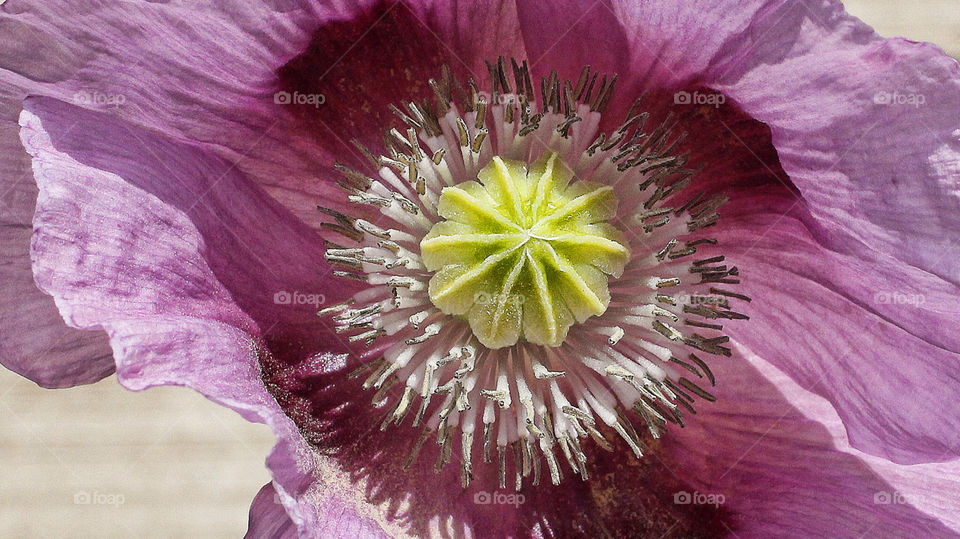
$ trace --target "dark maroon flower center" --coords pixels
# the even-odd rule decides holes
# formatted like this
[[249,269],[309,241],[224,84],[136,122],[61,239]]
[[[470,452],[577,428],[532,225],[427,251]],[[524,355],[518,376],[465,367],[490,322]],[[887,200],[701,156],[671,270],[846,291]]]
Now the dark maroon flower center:
[[[659,438],[668,422],[680,425],[694,412],[693,401],[713,398],[711,363],[732,354],[721,328],[746,298],[735,292],[738,269],[727,264],[709,234],[726,199],[721,193],[752,157],[725,130],[730,127],[762,156],[772,152],[767,129],[722,103],[694,103],[693,95],[720,95],[703,88],[687,88],[691,103],[678,103],[674,92],[652,92],[629,107],[617,100],[617,113],[607,111],[616,96],[612,80],[588,71],[566,82],[554,74],[535,84],[524,64],[491,63],[491,84],[483,90],[452,76],[395,79],[411,100],[398,103],[392,113],[402,121],[380,141],[388,116],[362,104],[379,92],[348,66],[311,64],[310,55],[323,51],[320,44],[288,67],[286,90],[327,95],[327,108],[293,108],[325,138],[331,130],[341,139],[358,138],[343,151],[367,158],[340,165],[343,201],[320,201],[327,216],[328,259],[339,276],[366,283],[367,291],[325,310],[360,378],[345,381],[341,368],[298,360],[265,368],[279,400],[313,445],[374,486],[373,501],[408,497],[416,511],[460,514],[443,499],[415,487],[438,470],[443,483],[455,480],[490,490],[499,485],[519,488],[525,478],[537,484],[545,476],[556,482],[569,473],[591,479],[585,483],[565,481],[562,495],[522,488],[537,513],[577,514],[587,505],[624,516],[697,514],[699,523],[712,521],[715,508],[677,506],[660,494],[685,490],[659,465]],[[533,167],[539,156],[554,150],[579,180],[618,185],[618,212],[613,222],[628,238],[635,267],[610,280],[611,306],[602,315],[574,323],[560,346],[545,347],[524,340],[499,350],[478,346],[467,319],[438,310],[429,297],[429,281],[436,273],[411,262],[428,230],[442,221],[435,208],[444,188],[472,181],[495,155]],[[626,499],[612,494],[641,476],[658,485],[648,500]],[[488,305],[507,305],[512,295],[491,291],[476,297],[493,297]],[[649,457],[629,465],[618,456],[627,448]],[[360,386],[370,387],[374,406],[358,398]],[[614,447],[614,437],[623,438],[623,447],[606,456],[597,449]],[[588,158],[608,165],[600,171],[580,163]],[[385,24],[401,26],[402,10]],[[525,144],[518,150],[507,144],[511,136]],[[330,71],[328,82],[317,86],[316,78]],[[681,528],[692,530],[685,516]]]

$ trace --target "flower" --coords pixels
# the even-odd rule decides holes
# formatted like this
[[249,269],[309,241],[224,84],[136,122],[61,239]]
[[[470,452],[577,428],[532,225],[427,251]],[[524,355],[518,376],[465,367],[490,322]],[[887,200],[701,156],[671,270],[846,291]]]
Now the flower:
[[[958,226],[958,64],[933,47],[879,38],[834,2],[711,2],[694,6],[650,2],[408,3],[367,2],[351,7],[284,0],[245,6],[126,4],[104,7],[71,2],[42,6],[6,3],[3,22],[17,47],[2,57],[5,264],[2,361],[10,368],[52,388],[92,382],[115,370],[126,388],[182,384],[273,428],[279,443],[267,461],[274,478],[251,506],[251,536],[415,534],[528,535],[784,535],[957,533],[958,386],[957,268],[950,241]],[[498,466],[474,457],[466,436],[441,436],[408,458],[420,435],[404,422],[418,363],[387,348],[423,322],[422,344],[461,351],[438,369],[453,370],[447,406],[423,412],[433,430],[486,398],[514,421],[495,446],[513,449],[521,490],[500,489]],[[538,198],[520,190],[518,211],[498,229],[469,219],[506,201],[521,180],[544,186],[584,172],[591,131],[607,134],[599,149],[667,171],[639,192],[608,187],[631,167],[570,182],[582,192],[543,189],[552,211],[533,211]],[[637,306],[619,305],[624,283],[638,284],[635,260],[665,260],[695,246],[678,268],[731,281],[666,302],[637,295]],[[487,236],[517,229],[527,256],[486,274],[489,286],[462,285],[464,302],[444,300],[445,285],[462,278],[470,258],[464,235]],[[536,349],[507,391],[479,380],[464,395],[482,356]],[[535,153],[502,147],[510,100],[529,91],[528,135],[558,134]],[[558,459],[545,418],[560,420],[564,410],[584,429],[583,458]],[[369,319],[366,304],[399,287],[389,301],[422,301],[432,318]],[[558,386],[571,406],[541,391],[559,377],[549,366],[561,360],[572,369],[602,368],[606,381]],[[651,366],[641,371],[609,352],[585,353],[587,328],[605,342],[645,347]],[[591,192],[606,198],[572,226],[544,221]],[[355,202],[392,212],[399,237],[359,214]],[[614,404],[645,389],[655,396],[630,419]],[[437,191],[443,168],[409,166],[412,157],[452,164],[450,191]],[[586,244],[598,257],[537,282],[537,270],[584,258]],[[433,220],[407,206],[428,193],[439,195]],[[441,113],[448,102],[470,103],[473,124]],[[722,350],[714,359],[677,357],[680,345]],[[457,195],[475,174],[484,179],[485,200]],[[425,270],[429,283],[375,281],[381,267],[401,279]],[[625,227],[622,209],[672,210],[647,216]],[[448,141],[427,154],[417,125]],[[669,314],[628,310],[659,303],[664,311],[707,326],[668,321]],[[426,328],[441,321],[480,344]],[[529,297],[542,314],[519,322]],[[558,230],[580,247],[558,249]],[[389,374],[406,374],[406,384],[387,386]],[[511,282],[519,282],[524,301],[513,301]],[[359,366],[374,369],[358,379],[347,376]],[[475,117],[485,90],[486,121]],[[434,97],[434,109],[406,107]],[[642,317],[650,327],[625,324],[629,316]],[[382,352],[386,360],[372,365],[369,350]],[[503,242],[491,256],[518,246]],[[692,176],[684,190],[673,180]]]

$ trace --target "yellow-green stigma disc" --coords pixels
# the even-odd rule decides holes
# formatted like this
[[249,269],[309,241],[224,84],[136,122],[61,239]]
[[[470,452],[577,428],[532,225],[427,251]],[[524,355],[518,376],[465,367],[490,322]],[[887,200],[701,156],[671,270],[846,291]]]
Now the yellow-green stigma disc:
[[447,314],[464,316],[480,343],[489,348],[500,348],[516,344],[520,339],[546,346],[560,346],[572,324],[604,313],[609,305],[608,276],[619,277],[631,254],[620,231],[607,222],[617,214],[617,201],[612,187],[589,182],[572,181],[574,173],[551,151],[527,169],[524,163],[494,157],[478,174],[478,179],[442,189],[437,212],[445,220],[435,224],[420,244],[423,263],[429,271],[435,272],[429,282],[429,296],[434,305]]

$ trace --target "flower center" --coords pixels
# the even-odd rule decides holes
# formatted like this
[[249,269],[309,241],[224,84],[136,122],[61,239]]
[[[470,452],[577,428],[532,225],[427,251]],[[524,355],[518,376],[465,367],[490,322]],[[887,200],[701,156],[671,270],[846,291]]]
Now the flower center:
[[521,337],[532,343],[553,347],[561,345],[572,323],[605,313],[610,301],[606,275],[619,276],[629,259],[629,248],[620,232],[605,222],[616,215],[617,201],[611,186],[571,181],[573,173],[554,152],[549,152],[527,170],[525,163],[494,157],[478,174],[478,179],[442,189],[437,211],[445,220],[435,224],[419,245],[425,268],[436,273],[429,281],[429,298],[443,313],[465,316],[478,342],[492,350],[516,344]]
[[[474,478],[474,462],[499,460],[494,472],[502,489],[511,475],[517,491],[528,476],[538,485],[544,461],[551,481],[558,484],[564,474],[557,457],[562,455],[574,473],[587,480],[586,439],[612,451],[608,436],[620,436],[637,458],[643,454],[646,436],[660,438],[668,422],[682,426],[696,399],[716,400],[704,387],[715,385],[708,356],[731,356],[722,322],[747,318],[734,305],[751,299],[728,289],[740,282],[737,266],[728,266],[715,240],[704,232],[716,224],[726,197],[689,191],[694,174],[675,150],[684,134],[675,135],[671,118],[646,130],[647,114],[637,99],[619,128],[608,134],[598,128],[616,81],[583,70],[577,81],[561,81],[555,73],[541,80],[537,96],[526,64],[501,60],[489,65],[492,93],[482,93],[471,80],[467,91],[444,69],[441,80],[431,80],[437,103],[408,102],[393,109],[407,127],[386,132],[386,154],[378,157],[360,145],[372,165],[367,173],[338,164],[347,200],[341,210],[319,207],[329,218],[322,226],[347,244],[327,240],[326,258],[337,276],[363,281],[369,287],[348,300],[320,310],[350,342],[368,345],[359,355],[365,388],[377,388],[374,405],[386,408],[381,428],[403,423],[413,409],[412,425],[423,429],[406,463],[409,467],[421,452],[434,452],[437,472],[458,452],[464,487]],[[437,443],[431,451],[423,446],[432,436]]]

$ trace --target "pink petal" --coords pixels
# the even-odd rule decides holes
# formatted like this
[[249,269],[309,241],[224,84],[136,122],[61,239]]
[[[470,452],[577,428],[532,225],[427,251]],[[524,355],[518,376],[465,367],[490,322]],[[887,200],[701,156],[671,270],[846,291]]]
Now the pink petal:
[[722,2],[684,3],[622,1],[587,3],[566,0],[547,5],[529,2],[517,4],[529,58],[542,70],[556,69],[562,76],[575,77],[583,65],[591,65],[602,71],[621,73],[623,83],[635,90],[641,81],[648,88],[681,86],[711,80],[726,71],[734,61],[746,55],[756,38],[753,25],[768,19],[776,19],[787,3],[782,1],[735,0]]
[[329,294],[331,300],[350,289],[325,280],[319,240],[311,230],[298,223],[275,202],[224,161],[207,153],[127,125],[107,116],[48,99],[31,99],[21,117],[23,144],[34,158],[34,172],[40,188],[32,249],[37,284],[54,297],[62,315],[74,327],[106,330],[116,359],[118,379],[126,387],[137,390],[164,384],[184,385],[196,389],[214,401],[233,408],[250,420],[269,424],[281,442],[270,461],[288,513],[300,527],[315,528],[319,523],[309,493],[301,488],[305,472],[284,463],[301,461],[312,454],[262,382],[259,361],[271,357],[273,348],[312,355],[329,337],[315,315],[316,306],[274,304],[277,288]]
[[[112,373],[114,364],[107,340],[101,332],[79,331],[65,325],[52,299],[37,288],[34,282],[29,254],[30,239],[37,188],[32,178],[30,160],[19,140],[16,119],[20,111],[20,101],[26,87],[35,84],[31,77],[47,80],[57,79],[67,67],[51,63],[20,70],[17,74],[0,69],[0,198],[0,248],[4,262],[0,267],[0,361],[6,367],[45,387],[65,387],[94,382]],[[20,47],[36,52],[48,45],[19,33],[20,39],[11,39],[11,46],[0,53],[0,67],[24,56]],[[16,33],[16,26],[4,21],[3,30]]]
[[[748,359],[706,358],[719,382],[714,388],[704,378],[696,381],[717,396],[717,403],[697,402],[697,416],[688,416],[686,428],[671,428],[658,443],[647,438],[646,456],[638,462],[616,439],[617,450],[610,454],[588,443],[590,481],[582,482],[564,465],[564,481],[558,488],[546,484],[522,489],[523,501],[515,506],[475,503],[480,493],[514,494],[512,488],[501,490],[496,485],[496,464],[475,463],[476,476],[468,489],[461,489],[457,458],[438,475],[433,471],[437,448],[431,437],[410,470],[403,466],[419,432],[407,423],[382,432],[376,427],[384,412],[369,405],[370,394],[360,389],[358,380],[344,380],[344,372],[352,369],[329,362],[283,366],[282,371],[266,366],[270,383],[279,385],[276,395],[314,445],[332,457],[320,470],[333,489],[353,482],[363,487],[368,512],[410,534],[433,535],[451,518],[455,528],[492,536],[613,534],[661,535],[669,530],[681,535],[716,535],[730,530],[742,537],[778,536],[802,534],[829,535],[830,530],[851,530],[850,535],[879,534],[884,537],[922,528],[934,536],[949,534],[940,522],[941,507],[959,509],[950,489],[959,488],[955,482],[924,511],[907,504],[874,504],[874,495],[899,489],[855,454],[837,449],[838,436],[819,422],[833,419],[822,412],[824,400],[806,391],[793,395],[794,381],[748,352]],[[723,494],[724,502],[719,505],[675,503],[675,496],[682,493]]]
[[748,356],[748,360],[763,376],[777,385],[790,403],[807,417],[817,421],[829,431],[838,450],[856,457],[867,465],[882,479],[888,483],[888,487],[875,493],[875,500],[879,505],[902,504],[912,505],[921,511],[934,517],[954,532],[960,534],[960,511],[958,505],[960,498],[960,458],[947,462],[910,465],[901,465],[882,458],[866,454],[852,447],[846,434],[843,422],[829,402],[804,389],[783,372],[754,356]]
[[[84,47],[57,48],[18,68],[37,71],[58,63],[75,66],[76,75],[33,89],[33,93],[72,97],[75,103],[118,115],[129,122],[200,143],[235,162],[236,166],[307,222],[314,222],[316,200],[331,193],[331,183],[317,181],[318,173],[326,176],[335,159],[350,160],[360,155],[348,142],[351,138],[379,142],[388,120],[395,120],[387,106],[401,97],[430,96],[427,80],[438,75],[441,64],[480,76],[486,72],[483,61],[499,54],[524,55],[511,3],[489,1],[458,5],[442,2],[396,3],[381,1],[338,3],[278,0],[239,5],[209,2],[180,6],[163,3],[130,3],[95,6],[75,1],[17,6],[5,20],[33,43],[82,43]],[[324,94],[325,102],[320,107],[277,104],[276,93]],[[498,21],[492,25],[474,24],[481,18]]]
[[722,81],[718,87],[739,103],[749,115],[770,125],[782,165],[801,192],[819,228],[818,237],[834,249],[871,258],[870,251],[879,251],[955,283],[960,283],[960,266],[950,241],[960,229],[960,123],[956,114],[960,107],[960,66],[935,46],[897,39],[883,40],[868,27],[844,12],[839,2],[798,2],[797,9],[765,25],[764,42],[745,70]]
[[[718,381],[715,403],[702,403],[684,429],[675,429],[664,438],[661,457],[665,466],[688,480],[688,493],[724,495],[722,507],[734,514],[723,530],[740,537],[831,536],[835,535],[897,537],[919,532],[932,538],[954,534],[941,520],[906,503],[884,504],[877,496],[897,490],[860,459],[836,447],[842,438],[842,429],[828,429],[821,423],[836,417],[824,400],[799,387],[788,377],[757,356],[743,350],[743,359],[718,358],[709,363]],[[953,482],[947,490],[935,496],[956,511],[960,484]]]
[[260,491],[254,499],[251,505],[247,532],[244,537],[252,539],[266,538],[277,539],[293,539],[298,537],[297,528],[287,513],[272,483],[268,483]]
[[[802,197],[802,184],[794,185],[781,168],[766,127],[728,105],[708,112],[690,111],[691,107],[663,106],[662,102],[672,102],[669,91],[653,92],[649,101],[654,109],[675,109],[682,130],[690,134],[684,150],[692,152],[690,162],[704,165],[697,181],[710,191],[725,192],[732,202],[721,209],[720,223],[710,231],[722,242],[714,254],[727,255],[727,264],[739,266],[743,276],[741,290],[755,299],[746,312],[753,318],[748,322],[726,324],[733,338],[792,376],[805,387],[830,400],[846,423],[854,447],[904,464],[952,459],[960,449],[957,415],[942,405],[943,396],[960,392],[958,357],[960,338],[953,329],[960,315],[956,300],[960,291],[953,282],[898,260],[898,254],[867,250],[850,253],[837,245],[812,214],[816,209]],[[945,265],[955,260],[943,253]],[[701,254],[705,257],[714,251],[704,248]]]
[[828,399],[843,419],[854,447],[902,463],[940,461],[956,457],[960,443],[960,419],[951,407],[943,405],[944,396],[960,393],[960,338],[951,330],[959,316],[956,285],[877,253],[868,258],[835,252],[821,245],[803,222],[809,219],[791,197],[752,188],[730,193],[732,200],[715,232],[727,262],[741,267],[744,282],[737,289],[755,299],[746,310],[752,320],[727,326],[731,338],[786,372],[804,387]]

